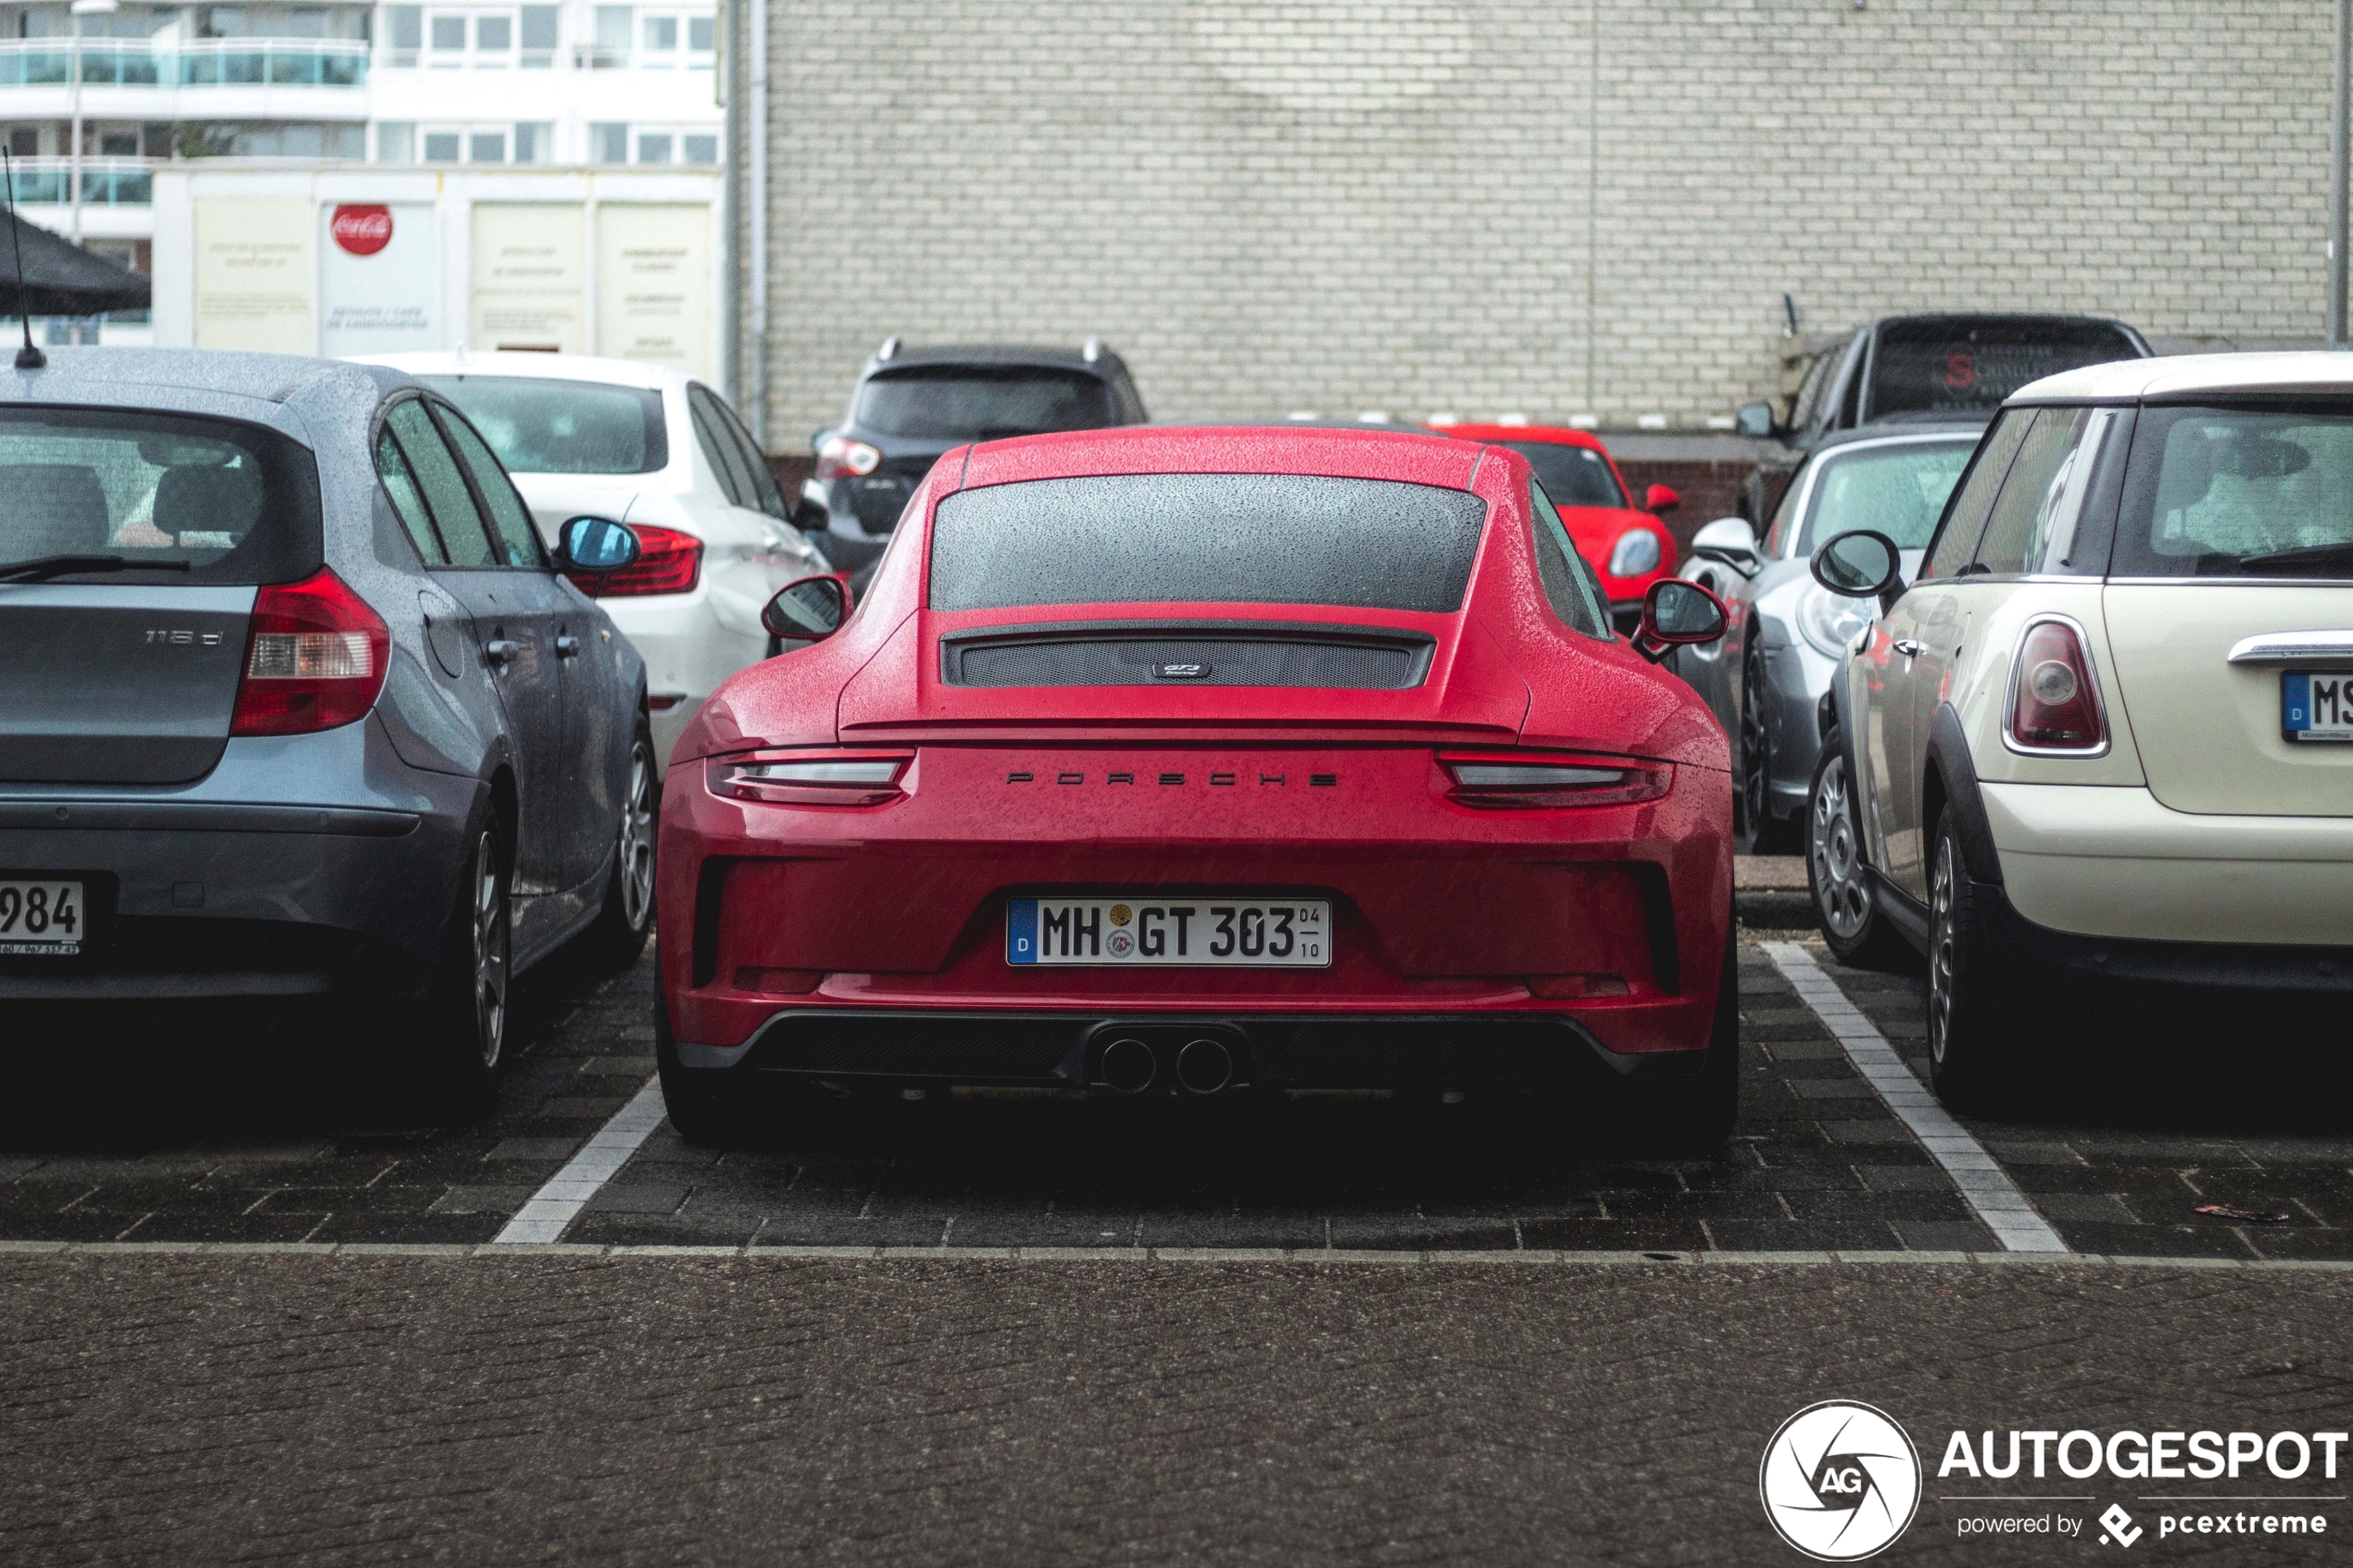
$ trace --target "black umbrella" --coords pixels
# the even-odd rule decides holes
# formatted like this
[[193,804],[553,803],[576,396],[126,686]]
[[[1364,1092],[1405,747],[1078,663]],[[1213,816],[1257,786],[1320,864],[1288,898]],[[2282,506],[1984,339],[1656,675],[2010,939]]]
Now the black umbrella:
[[15,234],[0,233],[0,317],[19,315],[84,317],[107,312],[147,308],[152,301],[149,280],[44,229],[21,220],[11,211],[3,221],[13,223]]

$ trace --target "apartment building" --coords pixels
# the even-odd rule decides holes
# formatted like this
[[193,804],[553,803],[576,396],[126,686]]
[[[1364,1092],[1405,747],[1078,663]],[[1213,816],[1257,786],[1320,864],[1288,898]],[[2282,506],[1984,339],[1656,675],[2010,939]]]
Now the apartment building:
[[[147,5],[130,0],[70,0],[67,3],[0,4],[0,137],[15,159],[16,194],[27,220],[74,237],[143,272],[153,270],[155,169],[161,164],[197,159],[342,161],[400,165],[714,166],[720,161],[723,115],[715,90],[715,4],[359,4]],[[145,321],[116,320],[103,323],[47,322],[55,341],[144,342]]]

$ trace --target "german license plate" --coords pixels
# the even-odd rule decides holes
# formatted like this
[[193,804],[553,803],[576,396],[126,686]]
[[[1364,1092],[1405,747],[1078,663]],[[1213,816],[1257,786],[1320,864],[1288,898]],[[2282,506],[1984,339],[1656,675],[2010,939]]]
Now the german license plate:
[[2299,742],[2353,742],[2353,672],[2327,673],[2289,671],[2283,676],[2283,730],[2289,739]]
[[1119,898],[1016,898],[1010,901],[1006,957],[1013,965],[1048,965],[1325,968],[1332,962],[1329,901],[1313,899],[1244,900],[1154,897]]
[[0,880],[0,956],[78,957],[86,935],[83,884],[78,881]]

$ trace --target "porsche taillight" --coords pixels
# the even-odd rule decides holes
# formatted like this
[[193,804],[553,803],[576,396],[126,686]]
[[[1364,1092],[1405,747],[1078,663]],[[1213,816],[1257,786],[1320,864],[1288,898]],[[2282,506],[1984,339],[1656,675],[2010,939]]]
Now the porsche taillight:
[[707,764],[706,778],[709,792],[723,798],[773,805],[848,807],[877,806],[904,797],[901,783],[913,759],[912,752],[790,753],[759,754],[713,759]]
[[390,639],[385,621],[331,570],[324,569],[296,583],[265,585],[258,591],[250,617],[247,652],[230,725],[232,736],[282,735],[321,732],[355,721],[370,712],[385,681]]
[[2014,664],[2007,725],[2008,737],[2014,747],[2039,752],[2086,753],[2102,750],[2107,743],[2104,716],[2079,627],[2068,621],[2046,619],[2032,622],[2022,633]]
[[1580,807],[1638,803],[1666,795],[1673,771],[1668,765],[1568,757],[1541,758],[1519,754],[1445,753],[1437,758],[1449,781],[1447,797],[1466,806],[1488,809],[1519,809]]

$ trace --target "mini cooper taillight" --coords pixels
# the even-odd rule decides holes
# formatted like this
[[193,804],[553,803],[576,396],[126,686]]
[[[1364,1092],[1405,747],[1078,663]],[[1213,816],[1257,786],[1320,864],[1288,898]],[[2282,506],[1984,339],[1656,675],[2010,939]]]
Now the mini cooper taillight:
[[2030,623],[2021,635],[2012,671],[2007,735],[2015,748],[2045,752],[2092,752],[2104,748],[2107,742],[2104,716],[2079,627],[2064,620],[2045,619]]
[[1655,798],[1667,793],[1673,771],[1669,766],[1564,758],[1542,759],[1522,756],[1464,753],[1441,755],[1438,759],[1452,783],[1446,796],[1462,805],[1490,809],[1523,809],[1629,804]]
[[581,592],[596,598],[688,593],[697,585],[704,546],[701,539],[682,531],[649,525],[629,525],[640,544],[638,561],[618,571],[600,573],[584,572],[568,578]]
[[859,807],[879,805],[903,797],[900,784],[914,757],[910,751],[824,754],[761,754],[711,760],[707,766],[707,786],[713,796],[743,801],[798,806]]
[[879,467],[884,455],[871,445],[837,434],[827,439],[819,448],[814,473],[815,479],[825,480],[871,474]]
[[370,712],[384,683],[390,638],[385,621],[331,570],[323,569],[296,583],[266,585],[258,589],[250,617],[247,654],[231,721],[232,736],[283,735],[325,731],[357,721]]

